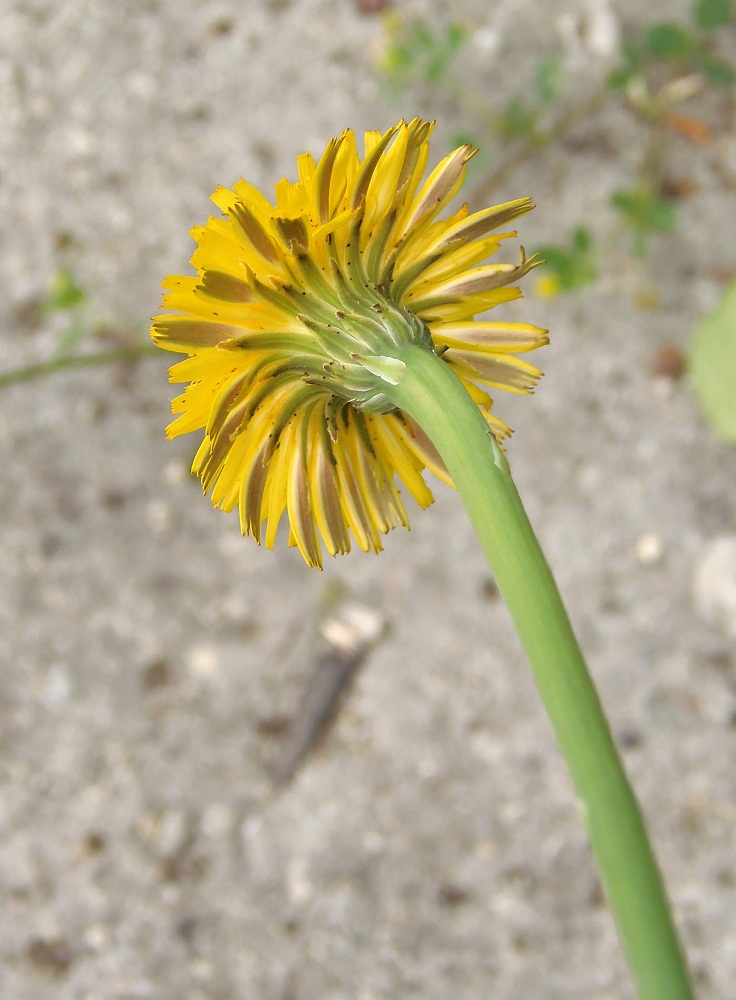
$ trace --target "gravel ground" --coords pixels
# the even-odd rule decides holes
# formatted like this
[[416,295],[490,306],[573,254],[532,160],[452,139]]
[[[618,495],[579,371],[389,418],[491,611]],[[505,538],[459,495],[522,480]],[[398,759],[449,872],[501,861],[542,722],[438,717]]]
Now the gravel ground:
[[[293,550],[265,551],[240,538],[236,521],[213,511],[186,472],[195,444],[162,439],[170,400],[163,357],[132,365],[74,370],[0,392],[0,494],[4,519],[0,580],[0,754],[0,996],[20,1000],[356,1000],[502,997],[506,1000],[632,1000],[633,994],[601,894],[568,779],[509,621],[454,493],[438,486],[436,505],[389,538],[381,558],[357,552],[310,572]],[[534,400],[500,400],[499,411],[518,431],[509,449],[515,477],[563,591],[651,826],[703,1000],[736,998],[736,655],[736,455],[705,426],[686,381],[661,374],[662,347],[684,348],[695,322],[734,272],[734,103],[720,96],[704,106],[718,138],[706,151],[680,142],[667,169],[692,183],[677,235],[656,238],[646,265],[623,253],[607,195],[629,182],[642,135],[631,117],[613,108],[501,184],[494,200],[531,193],[540,207],[520,224],[526,247],[561,239],[581,220],[609,234],[604,274],[593,289],[547,302],[535,297],[532,278],[520,315],[553,331],[542,361],[547,374]],[[347,0],[65,2],[5,0],[0,13],[0,157],[2,369],[49,358],[66,320],[35,308],[57,267],[68,266],[89,296],[84,315],[113,339],[140,331],[158,307],[160,278],[184,271],[192,246],[186,231],[207,217],[209,191],[243,175],[264,189],[344,128],[386,128],[400,115],[438,118],[433,150],[438,158],[474,119],[449,99],[418,93],[395,105],[380,93],[375,66],[384,27]],[[461,1],[453,8],[472,33],[455,78],[474,82],[478,99],[522,88],[542,54],[562,51],[576,88],[592,87],[610,67],[618,29],[641,22],[641,4],[569,0],[550,7],[534,0]],[[373,608],[385,622],[331,730],[291,783],[277,788],[273,776],[321,651],[316,627],[337,594]],[[647,18],[684,16],[685,3],[650,3]],[[429,0],[410,8],[440,20],[446,5]]]

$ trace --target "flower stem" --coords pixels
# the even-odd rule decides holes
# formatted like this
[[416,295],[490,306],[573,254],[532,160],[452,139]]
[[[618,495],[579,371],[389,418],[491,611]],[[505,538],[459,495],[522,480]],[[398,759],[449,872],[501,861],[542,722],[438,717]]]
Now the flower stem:
[[449,366],[430,350],[412,345],[396,353],[407,366],[399,385],[382,387],[387,397],[421,426],[440,453],[465,505],[516,626],[579,797],[590,839],[640,1000],[692,1000],[694,996],[660,876],[637,801],[625,773],[593,683],[581,653],[554,580],[523,507],[504,456],[491,434],[481,413]]

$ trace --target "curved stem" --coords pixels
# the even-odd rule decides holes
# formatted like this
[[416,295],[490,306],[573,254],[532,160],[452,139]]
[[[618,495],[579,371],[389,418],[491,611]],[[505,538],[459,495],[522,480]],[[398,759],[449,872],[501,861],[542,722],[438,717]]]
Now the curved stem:
[[501,450],[489,432],[483,416],[449,366],[424,347],[410,346],[396,353],[407,366],[398,386],[381,386],[387,397],[416,421],[430,437],[452,476],[485,552],[499,588],[513,618],[581,802],[590,840],[601,871],[602,881],[641,1000],[692,1000],[694,996],[662,883],[639,808],[622,765],[596,691],[579,648],[556,585],[525,512]]
[[159,355],[160,349],[150,344],[144,344],[137,346],[125,347],[84,354],[68,355],[16,369],[0,372],[0,388],[10,385],[28,381],[64,370],[74,368],[135,361],[143,357]]
[[493,192],[513,173],[547,146],[561,139],[570,131],[602,109],[610,98],[610,91],[604,87],[579,105],[561,115],[547,128],[542,131],[534,140],[527,138],[519,142],[497,167],[488,173],[471,193],[469,200],[470,206],[485,206]]

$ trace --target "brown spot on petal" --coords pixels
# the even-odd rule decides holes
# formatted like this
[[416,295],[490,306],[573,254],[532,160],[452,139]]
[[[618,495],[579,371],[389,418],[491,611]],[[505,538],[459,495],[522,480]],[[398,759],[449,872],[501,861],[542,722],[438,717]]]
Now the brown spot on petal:
[[428,186],[422,195],[422,199],[417,206],[405,228],[407,231],[437,212],[449,197],[463,174],[465,165],[473,154],[472,147],[465,145],[452,152],[442,163],[433,182]]
[[309,233],[307,224],[303,218],[287,219],[289,218],[276,218],[274,223],[283,241],[293,254],[305,251],[308,247],[309,243]]
[[355,187],[352,203],[353,208],[359,207],[364,201],[370,183],[379,161],[390,141],[401,126],[395,126],[386,132],[371,153],[363,162]]
[[322,562],[320,545],[317,539],[308,479],[306,460],[306,447],[305,432],[306,426],[303,422],[298,429],[298,442],[295,446],[290,466],[287,493],[287,510],[292,531],[300,551],[310,566],[321,568]]
[[506,204],[473,214],[461,225],[454,229],[444,242],[450,247],[457,242],[468,242],[473,241],[509,223],[535,207],[530,198],[526,197]]
[[152,328],[152,336],[155,342],[165,341],[166,345],[179,346],[184,348],[209,347],[214,347],[236,336],[242,331],[237,327],[218,323],[187,319],[180,316],[163,316],[154,321]]
[[212,271],[204,271],[200,287],[210,296],[224,301],[239,302],[250,301],[253,297],[253,293],[246,281],[222,272]]
[[315,177],[315,183],[319,196],[319,214],[320,222],[325,223],[330,219],[330,192],[332,173],[337,155],[344,139],[332,139],[317,166]]
[[247,239],[256,250],[270,263],[275,264],[280,261],[280,256],[273,242],[252,212],[241,203],[236,203],[232,208],[230,214],[236,220]]
[[267,459],[270,443],[267,439],[255,456],[241,484],[240,505],[241,528],[244,534],[249,534],[260,544],[260,540],[262,517],[262,503],[270,466]]

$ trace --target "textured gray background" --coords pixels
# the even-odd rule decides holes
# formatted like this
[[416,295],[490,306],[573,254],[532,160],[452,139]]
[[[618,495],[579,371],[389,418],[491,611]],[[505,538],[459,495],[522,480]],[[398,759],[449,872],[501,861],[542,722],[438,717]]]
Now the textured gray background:
[[[436,505],[390,537],[380,558],[355,552],[314,573],[283,545],[273,554],[240,539],[236,520],[213,511],[186,472],[195,444],[162,439],[170,397],[164,357],[135,365],[65,373],[0,392],[2,559],[0,563],[0,754],[0,997],[16,1000],[360,1000],[500,997],[506,1000],[630,1000],[633,994],[599,890],[571,788],[515,638],[455,495],[438,485]],[[561,239],[580,220],[604,234],[606,267],[595,288],[547,303],[535,298],[531,278],[522,318],[551,328],[552,344],[540,357],[547,374],[534,400],[499,400],[499,412],[518,429],[509,450],[517,482],[566,598],[651,825],[704,1000],[736,998],[735,784],[736,456],[705,427],[686,383],[654,377],[652,361],[664,341],[681,347],[734,268],[734,104],[714,96],[703,111],[719,135],[707,151],[675,143],[671,172],[694,181],[677,236],[657,238],[645,266],[624,254],[607,193],[629,183],[643,135],[630,116],[614,108],[510,179],[494,200],[530,193],[540,206],[520,224],[525,246]],[[4,1],[0,13],[0,241],[2,369],[49,357],[63,321],[33,311],[57,266],[67,264],[89,294],[89,320],[131,336],[157,310],[162,276],[185,271],[193,246],[186,232],[209,214],[209,192],[244,175],[268,192],[304,148],[316,151],[343,128],[385,128],[401,115],[436,117],[435,159],[474,115],[459,120],[449,99],[415,94],[394,106],[379,94],[375,65],[384,29],[345,0]],[[641,3],[586,0],[461,0],[454,8],[473,34],[455,74],[489,102],[526,86],[540,55],[563,52],[574,91],[590,88],[610,68],[617,29],[642,22]],[[291,786],[276,794],[270,772],[282,744],[274,720],[295,714],[314,665],[314,627],[324,600],[337,586],[385,614],[388,632],[369,657],[334,728]],[[649,3],[647,18],[684,15],[686,3]],[[411,8],[440,20],[446,5],[428,0]],[[637,295],[655,288],[658,307],[643,311]]]

